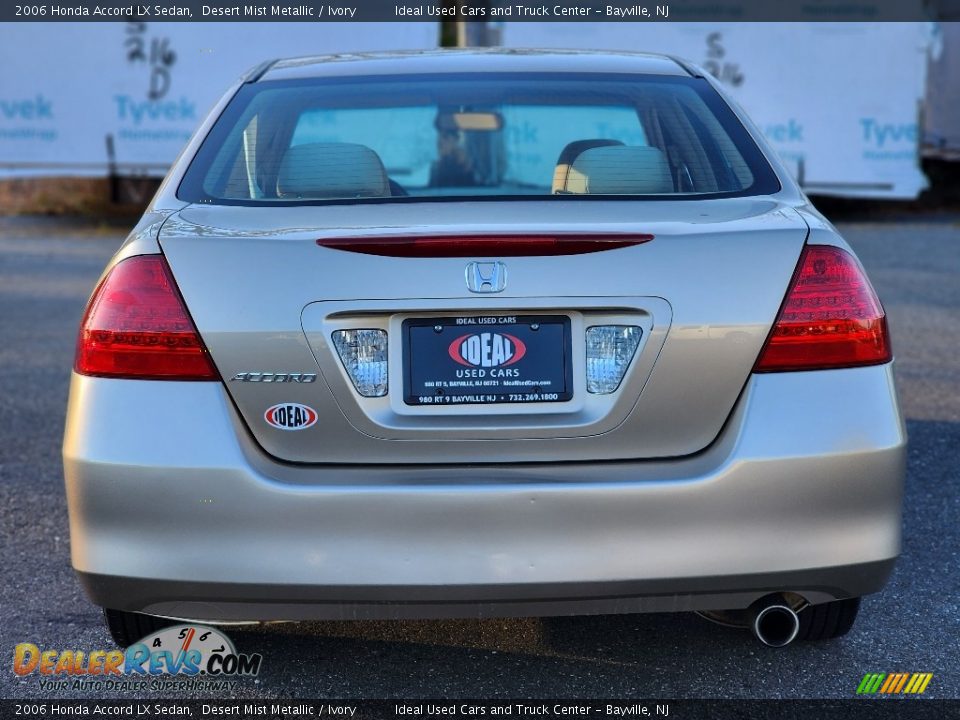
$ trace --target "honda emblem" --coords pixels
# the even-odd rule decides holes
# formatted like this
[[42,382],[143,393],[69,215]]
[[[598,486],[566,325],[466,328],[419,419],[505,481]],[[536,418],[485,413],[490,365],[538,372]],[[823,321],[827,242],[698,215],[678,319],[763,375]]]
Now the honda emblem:
[[466,281],[468,289],[475,293],[495,293],[503,291],[506,285],[507,273],[504,263],[500,262],[470,262],[466,268]]

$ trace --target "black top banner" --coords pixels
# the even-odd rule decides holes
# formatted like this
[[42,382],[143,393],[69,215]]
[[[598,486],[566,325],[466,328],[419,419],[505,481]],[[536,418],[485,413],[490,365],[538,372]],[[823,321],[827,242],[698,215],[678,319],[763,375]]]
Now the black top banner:
[[0,22],[132,22],[223,22],[371,22],[394,21],[481,22],[624,22],[731,21],[750,22],[773,21],[915,21],[960,19],[960,0],[655,0],[651,2],[623,0],[549,0],[543,3],[508,0],[436,0],[430,3],[411,0],[284,0],[243,2],[236,0],[163,0],[143,3],[124,0],[25,0],[0,4]]
[[308,718],[346,718],[350,720],[418,720],[426,718],[449,720],[477,720],[495,717],[535,719],[554,718],[568,720],[608,718],[632,720],[942,720],[955,716],[960,706],[956,700],[785,700],[612,700],[578,699],[504,700],[497,701],[470,699],[404,700],[241,699],[231,700],[96,700],[74,699],[68,700],[33,699],[24,701],[0,700],[2,717],[60,718],[65,717],[188,717],[194,720],[209,720],[223,718],[304,720]]

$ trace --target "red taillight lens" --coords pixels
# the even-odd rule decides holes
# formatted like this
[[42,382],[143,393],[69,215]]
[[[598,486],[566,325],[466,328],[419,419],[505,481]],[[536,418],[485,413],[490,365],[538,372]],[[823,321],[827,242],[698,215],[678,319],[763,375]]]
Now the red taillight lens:
[[856,260],[844,250],[831,246],[810,245],[805,248],[780,313],[755,368],[756,372],[792,371],[850,367],[886,363],[892,358],[884,311],[871,285]]
[[356,238],[326,238],[317,240],[317,244],[323,247],[365,254],[396,257],[501,257],[575,255],[633,246],[653,240],[653,235],[645,234],[623,235],[602,235],[567,235],[545,236],[519,235],[515,236],[495,235],[467,236],[395,236]]
[[75,363],[75,372],[85,375],[126,378],[169,380],[216,380],[218,375],[187,311],[165,259],[159,255],[129,257],[115,266],[94,292],[88,305],[80,328]]

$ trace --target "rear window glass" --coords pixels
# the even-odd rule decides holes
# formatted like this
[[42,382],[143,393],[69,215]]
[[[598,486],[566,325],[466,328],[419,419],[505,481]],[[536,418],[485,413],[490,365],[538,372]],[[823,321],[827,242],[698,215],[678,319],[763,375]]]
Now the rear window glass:
[[701,79],[673,76],[480,73],[476,74],[269,81],[244,85],[212,128],[187,172],[177,194],[183,201],[241,205],[411,201],[453,198],[518,198],[541,196],[572,200],[591,197],[689,197],[769,194],[780,189],[775,175],[740,122],[710,85]]

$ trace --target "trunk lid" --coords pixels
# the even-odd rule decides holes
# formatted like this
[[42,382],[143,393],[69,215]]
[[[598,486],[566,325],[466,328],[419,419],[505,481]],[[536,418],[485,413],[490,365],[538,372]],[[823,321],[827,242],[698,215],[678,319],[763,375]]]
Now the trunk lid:
[[[528,201],[371,204],[269,208],[190,206],[168,220],[160,232],[160,243],[188,307],[240,415],[265,451],[284,461],[308,463],[469,463],[678,457],[702,450],[717,436],[746,381],[778,311],[808,232],[804,221],[792,208],[764,198],[715,200],[548,202]],[[573,397],[567,402],[431,407],[404,403],[403,321],[481,316],[569,319]],[[653,234],[655,239],[634,246],[580,255],[513,257],[387,257],[319,247],[318,238],[406,236],[548,235],[552,234]],[[584,331],[588,326],[627,323],[642,328],[641,342],[619,390],[609,395],[593,395],[585,389]],[[389,393],[383,398],[363,398],[356,392],[330,339],[338,329],[379,328],[388,333]],[[464,272],[471,261],[502,261],[508,279],[502,292],[480,294],[469,291]],[[271,424],[279,405],[313,420],[296,433]]]

